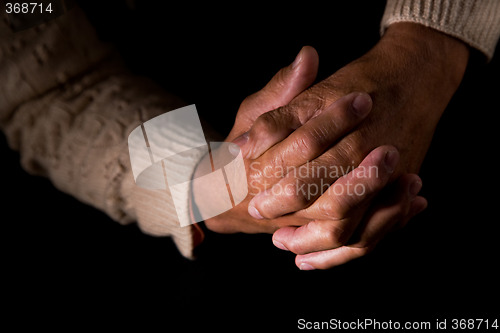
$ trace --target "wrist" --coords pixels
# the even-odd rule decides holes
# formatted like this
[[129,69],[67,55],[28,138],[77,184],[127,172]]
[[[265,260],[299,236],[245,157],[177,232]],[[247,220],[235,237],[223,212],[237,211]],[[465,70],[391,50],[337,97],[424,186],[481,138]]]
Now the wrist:
[[442,87],[453,91],[452,93],[457,89],[463,77],[469,58],[469,50],[466,44],[455,38],[428,27],[419,24],[402,22],[393,24],[389,27],[377,46],[385,49],[385,53],[390,52],[401,58],[409,68],[413,64],[416,70],[423,73],[427,73],[429,77],[438,79]]

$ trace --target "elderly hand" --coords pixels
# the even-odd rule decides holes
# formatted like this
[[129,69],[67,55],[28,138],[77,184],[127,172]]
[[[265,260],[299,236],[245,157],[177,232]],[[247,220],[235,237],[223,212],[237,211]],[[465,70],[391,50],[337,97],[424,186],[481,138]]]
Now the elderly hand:
[[[235,126],[228,139],[234,138],[234,134],[248,129],[259,115],[274,106],[286,103],[310,85],[315,77],[317,66],[317,54],[312,48],[304,48],[298,56],[294,64],[283,69],[276,75],[265,88],[245,100],[239,110]],[[239,205],[223,214],[206,220],[205,223],[210,230],[223,233],[240,232],[252,233],[259,232],[266,232],[271,233],[281,227],[288,226],[298,226],[303,225],[318,217],[311,208],[308,213],[296,214],[291,214],[271,220],[263,220],[254,218],[247,213],[248,203],[254,195],[279,181],[279,177],[269,177],[269,183],[260,186],[249,179],[250,187],[250,195]],[[364,117],[354,113],[349,117],[343,117],[344,123],[338,126],[338,130],[331,133],[332,142],[336,140],[349,129],[355,127]],[[351,95],[341,100],[330,108],[332,117],[346,113],[346,109],[350,109],[355,95]],[[363,197],[356,198],[360,203],[377,193],[380,189],[365,183],[374,180],[361,178],[357,183],[365,188]],[[247,160],[247,170],[250,176],[257,170],[265,170],[270,165],[264,165],[259,159]],[[210,189],[195,189],[194,196],[200,198]],[[370,104],[365,104],[364,116],[369,112]],[[363,166],[368,167],[370,162],[374,162],[373,158],[369,158]],[[350,211],[346,205],[344,212]],[[345,200],[347,205],[349,200]],[[325,198],[329,195],[325,194]]]
[[[358,165],[371,150],[382,145],[393,145],[401,152],[401,160],[394,178],[406,172],[417,172],[428,148],[437,123],[448,102],[460,83],[467,61],[467,49],[462,43],[438,32],[415,24],[393,24],[376,47],[365,55],[298,96],[285,106],[263,114],[257,119],[249,131],[233,141],[241,146],[245,157],[251,159],[260,158],[263,164],[274,166],[268,172],[290,168],[316,168],[320,166],[342,166],[346,169]],[[291,193],[270,190],[255,197],[250,204],[250,213],[255,212],[266,218],[273,218],[305,208],[313,202],[320,194],[309,196],[299,192]],[[307,177],[313,173],[304,171],[305,177],[296,177],[294,173],[282,179],[275,186],[285,188],[298,183],[315,184],[333,183],[337,177]],[[330,105],[341,97],[352,92],[365,92],[370,95],[360,93],[352,102],[352,108],[333,114]],[[358,117],[367,117],[356,128],[346,128],[345,123],[357,109],[367,112],[372,96],[373,108],[369,115],[357,113]],[[253,174],[254,182],[260,176],[264,183],[266,176]],[[342,139],[338,134],[339,130],[344,131]],[[332,141],[333,136],[340,140]]]
[[[397,219],[407,221],[408,216],[425,208],[425,198],[414,199],[421,185],[416,175],[401,175],[418,171],[429,145],[438,120],[461,80],[468,60],[468,49],[461,42],[428,28],[409,23],[392,24],[378,44],[365,55],[299,95],[286,105],[259,116],[248,131],[233,141],[242,147],[245,158],[262,163],[266,168],[252,170],[249,177],[254,184],[274,185],[255,196],[249,203],[248,212],[256,219],[266,218],[273,219],[283,216],[306,217],[315,221],[300,228],[284,228],[275,233],[274,240],[277,247],[289,249],[298,254],[297,261],[298,266],[313,268],[328,268],[367,253]],[[322,191],[311,192],[285,189],[322,188],[340,181],[338,173],[315,174],[314,169],[335,166],[345,170],[360,164],[371,151],[384,145],[393,145],[401,154],[399,164],[391,174],[391,180],[401,177],[395,188],[396,194],[387,194],[370,206],[373,195],[353,199],[345,196],[328,196],[329,200],[323,200]],[[399,203],[398,213],[390,213],[386,202],[401,202],[413,198],[413,205]],[[378,186],[371,186],[371,193],[378,191],[389,182],[367,178],[365,182],[375,182]],[[278,174],[280,170],[292,170],[300,172],[291,172],[269,184],[269,175]],[[362,201],[353,212],[350,199]],[[316,220],[329,217],[337,223],[322,223]],[[302,54],[316,53],[312,48],[306,48]],[[373,99],[373,110],[367,115],[372,104],[371,95]],[[322,210],[326,212],[321,216],[317,213]],[[344,214],[350,206],[350,214]],[[356,91],[369,93],[360,93],[348,94]],[[328,209],[319,208],[326,204]]]
[[[248,130],[259,116],[269,111],[285,105],[298,95],[307,89],[315,81],[318,65],[318,58],[309,50],[304,50],[297,55],[294,62],[288,66],[281,69],[263,89],[247,97],[242,103],[237,113],[234,126],[226,140],[231,141],[240,134]],[[205,220],[205,224],[209,230],[221,233],[233,233],[237,232],[254,233],[272,233],[280,227],[293,225],[297,226],[308,222],[310,220],[287,216],[267,221],[256,219],[248,214],[248,203],[261,188],[249,186],[249,194],[245,200],[231,210],[217,216]],[[194,203],[203,201],[203,196],[210,192],[210,188],[194,187],[193,191]],[[247,175],[250,175],[252,161],[245,159]],[[197,173],[196,169],[195,178]]]
[[372,251],[378,242],[389,232],[403,226],[414,216],[427,207],[427,200],[417,195],[423,183],[416,174],[407,174],[399,178],[396,183],[388,186],[389,180],[395,171],[399,158],[399,152],[392,146],[381,146],[370,152],[357,168],[336,180],[311,206],[292,215],[299,217],[306,217],[313,220],[302,227],[282,227],[273,234],[273,242],[278,248],[296,253],[296,264],[301,270],[324,269],[339,265],[362,256]]

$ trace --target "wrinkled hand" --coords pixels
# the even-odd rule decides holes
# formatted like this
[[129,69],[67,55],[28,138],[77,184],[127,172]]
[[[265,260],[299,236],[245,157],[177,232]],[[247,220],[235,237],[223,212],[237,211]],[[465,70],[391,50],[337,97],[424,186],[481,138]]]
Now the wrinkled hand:
[[[308,88],[315,81],[318,65],[318,59],[309,53],[300,52],[292,64],[280,70],[263,89],[247,97],[242,103],[237,113],[234,126],[226,140],[231,142],[235,137],[248,130],[259,116],[266,112],[278,108],[287,104],[294,98]],[[272,233],[280,227],[293,225],[298,226],[307,223],[309,219],[286,216],[267,221],[256,219],[248,214],[248,203],[262,187],[258,188],[250,186],[248,197],[236,207],[217,216],[205,220],[205,224],[209,230],[221,233],[233,233],[237,232],[252,233]],[[193,188],[194,201],[202,201],[202,197],[209,194],[210,188]],[[251,169],[250,160],[245,160],[248,176]],[[199,170],[194,173],[196,179]],[[206,155],[205,159],[210,158]]]
[[[235,125],[227,140],[232,139],[238,133],[249,128],[258,117],[272,107],[285,103],[301,92],[311,84],[316,74],[318,61],[316,52],[310,48],[305,48],[299,54],[294,63],[278,72],[265,88],[255,94],[250,96],[243,102],[237,115]],[[250,195],[241,204],[227,212],[205,221],[208,228],[214,231],[223,233],[242,232],[250,233],[261,232],[271,233],[284,226],[302,225],[313,220],[305,214],[301,216],[293,214],[266,221],[254,218],[247,213],[248,203],[255,194],[263,190],[268,186],[275,183],[280,179],[269,179],[270,183],[262,186],[250,186]],[[363,117],[354,116],[344,122],[343,127],[339,126],[339,131],[331,134],[332,140],[336,140],[335,135],[340,135],[356,125]],[[352,101],[352,96],[338,103],[332,109],[332,117],[342,113],[344,109],[349,108]],[[247,173],[251,174],[260,167],[264,169],[269,166],[264,165],[258,159],[247,162]],[[207,194],[208,189],[194,189],[195,200]],[[253,184],[250,178],[249,183]]]
[[[272,188],[259,194],[250,201],[248,211],[253,217],[273,219],[282,216],[306,217],[315,221],[297,229],[285,228],[276,232],[273,239],[278,247],[287,248],[298,254],[297,264],[303,267],[328,268],[368,252],[384,232],[373,232],[371,225],[384,225],[384,230],[398,219],[407,220],[406,214],[391,214],[386,205],[389,198],[414,197],[422,184],[416,175],[404,175],[396,186],[398,195],[391,194],[369,205],[374,196],[358,197],[363,203],[346,215],[344,210],[349,207],[347,196],[330,196],[330,200],[322,200],[321,191],[316,191],[314,195],[300,191],[287,191],[282,189],[319,188],[340,181],[338,174],[327,173],[319,176],[313,172],[323,166],[339,166],[345,169],[359,165],[369,152],[380,146],[391,145],[401,153],[399,164],[391,175],[392,181],[405,173],[418,171],[429,145],[438,120],[459,84],[467,63],[468,51],[462,43],[433,30],[413,24],[393,24],[384,37],[370,52],[293,99],[289,104],[259,116],[250,129],[234,141],[241,146],[245,157],[253,161],[259,161],[265,168],[252,170],[249,177],[253,183],[269,183],[269,176],[291,168],[302,172],[289,173],[277,181]],[[327,203],[329,209],[323,209],[332,221],[343,221],[340,226],[336,223],[320,223],[312,212],[317,205],[316,200]],[[411,205],[396,205],[401,212],[414,212],[424,209],[427,202],[420,198]],[[355,239],[355,233],[376,234],[369,243],[361,236],[361,243]],[[342,102],[345,106],[335,109],[333,101]],[[341,198],[343,205],[335,204],[335,198]],[[359,90],[370,94],[348,94]],[[310,54],[315,51],[309,48],[301,52]],[[381,182],[379,178],[375,187],[379,192]],[[370,95],[373,99],[373,110],[367,115],[372,103]]]
[[[414,24],[396,24],[391,27],[379,44],[366,55],[341,69],[331,76],[298,96],[285,106],[263,114],[257,119],[249,131],[234,141],[241,146],[245,157],[251,159],[260,158],[263,164],[274,167],[266,170],[269,175],[286,168],[305,168],[312,169],[322,166],[341,166],[345,169],[359,164],[370,151],[381,145],[393,145],[401,152],[401,160],[394,178],[405,172],[417,172],[426,153],[439,118],[457,87],[463,74],[467,57],[457,65],[453,60],[441,65],[443,55],[432,57],[423,53],[430,50],[419,45],[420,39],[426,37],[422,30],[430,34],[435,39],[451,40],[452,38]],[[264,218],[273,218],[305,208],[319,196],[305,196],[301,193],[288,193],[284,191],[268,191],[254,198],[251,203]],[[356,91],[370,94],[359,94],[347,111],[358,111],[358,117],[366,117],[352,132],[345,125],[353,116],[347,112],[332,113],[331,105],[341,97]],[[295,185],[298,180],[311,184],[332,183],[338,177],[295,177],[295,173],[285,177],[275,186],[286,189],[289,184]],[[467,49],[461,43],[452,39],[450,48]],[[346,135],[332,145],[332,133],[336,138],[341,130]],[[264,183],[267,179],[266,174],[253,174],[254,181],[261,177]],[[448,51],[448,55],[454,59],[459,58],[461,53]],[[413,33],[423,35],[416,41],[412,41]],[[413,27],[393,30],[394,26],[409,26]],[[370,95],[373,100],[373,108],[368,116],[371,102]],[[305,171],[301,174],[310,175],[314,173]],[[331,122],[327,120],[336,116]]]
[[388,185],[399,159],[399,152],[392,146],[381,146],[370,152],[360,165],[349,173],[341,177],[333,184],[310,206],[294,214],[299,217],[304,216],[313,220],[302,227],[285,227],[276,231],[273,236],[273,242],[278,248],[296,253],[296,264],[301,270],[324,269],[339,265],[360,257],[370,252],[387,233],[403,226],[413,217],[427,207],[427,200],[417,195],[422,185],[420,178],[414,174],[407,174],[399,178],[396,183]]

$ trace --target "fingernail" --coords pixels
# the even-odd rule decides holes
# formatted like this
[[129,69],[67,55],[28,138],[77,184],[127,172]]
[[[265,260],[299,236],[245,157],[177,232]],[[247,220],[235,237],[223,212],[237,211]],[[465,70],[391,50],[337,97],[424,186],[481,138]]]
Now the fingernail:
[[292,69],[295,69],[300,63],[302,59],[302,48],[297,55],[293,63],[292,64]]
[[418,208],[415,214],[415,215],[420,213],[426,209],[427,207],[427,205],[425,204],[423,205],[422,205],[419,207]]
[[231,143],[230,143],[228,147],[228,151],[235,157],[240,153],[240,148],[237,144]]
[[274,245],[278,248],[282,250],[289,251],[282,243],[277,241],[273,239],[273,241],[272,239]]
[[249,137],[249,133],[247,132],[246,132],[241,135],[233,140],[232,142],[240,147],[241,147],[248,141]]
[[392,150],[388,151],[387,150],[384,160],[385,166],[387,170],[387,172],[391,173],[395,171],[394,170],[398,161],[398,155],[396,151]]
[[359,93],[354,99],[351,104],[353,112],[360,117],[362,117],[369,113],[371,109],[372,103],[371,97],[368,94],[364,93]]
[[[424,202],[416,206],[412,203],[411,209],[409,213],[409,216],[413,217],[420,213],[427,208],[427,204],[428,203]],[[412,202],[415,200],[411,200]]]
[[253,206],[249,206],[248,209],[248,213],[253,217],[257,219],[263,219],[263,217],[257,209]]
[[315,270],[315,268],[309,264],[307,263],[302,263],[299,265],[299,269],[302,270]]
[[409,193],[411,197],[415,197],[418,194],[422,187],[422,182],[420,181],[414,181],[409,187]]

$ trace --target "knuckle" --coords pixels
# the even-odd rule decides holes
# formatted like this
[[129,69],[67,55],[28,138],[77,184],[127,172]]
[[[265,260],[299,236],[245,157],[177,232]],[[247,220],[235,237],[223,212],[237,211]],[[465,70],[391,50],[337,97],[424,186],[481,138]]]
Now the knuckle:
[[300,238],[302,237],[293,236],[295,237],[290,238],[288,242],[286,243],[286,247],[292,252],[296,254],[305,254],[309,252],[309,250],[306,244],[309,242],[305,242]]
[[286,244],[287,249],[296,254],[302,254],[306,253],[302,241],[301,243],[297,237],[292,237]]
[[330,218],[336,220],[340,219],[341,217],[338,213],[337,206],[333,199],[328,199],[330,200],[325,200],[321,202],[318,206],[318,210],[320,215],[326,218]]
[[259,168],[252,171],[248,176],[249,180],[256,182],[264,183],[268,185],[268,186],[278,184],[286,175],[285,171],[286,167],[284,158],[279,154],[268,154],[260,157],[260,159],[254,163],[259,165]]
[[366,255],[370,253],[374,248],[375,245],[370,243],[366,241],[361,241],[363,242],[358,243],[356,247],[352,247],[356,250],[356,255],[357,257],[361,257]]
[[292,147],[293,151],[303,155],[304,158],[308,159],[316,157],[320,153],[326,148],[328,135],[327,131],[322,127],[316,127],[310,129],[306,131],[301,135],[297,136],[292,143]]
[[297,111],[300,123],[300,124],[304,124],[318,111],[324,109],[328,102],[324,94],[313,87],[303,93],[303,97],[299,99],[294,100],[293,103],[294,109],[299,110]]
[[253,194],[257,194],[264,190],[269,186],[267,177],[265,175],[263,170],[255,166],[259,163],[257,162],[253,162],[252,166],[248,169],[247,174],[247,176],[249,192]]
[[300,240],[296,238],[292,238],[286,245],[287,248],[292,252],[296,254],[305,254],[309,252],[309,251],[305,246],[303,242],[299,241]]
[[313,128],[308,134],[309,137],[313,144],[314,144],[319,148],[323,148],[323,145],[329,143],[331,135],[328,133],[330,133],[329,124],[325,124]]
[[281,109],[277,109],[277,110],[267,112],[259,116],[255,122],[251,130],[258,134],[259,133],[264,133],[273,132],[278,129],[278,124],[276,118],[276,112],[280,110]]
[[[328,100],[324,99],[329,103],[332,103],[343,96],[347,94],[351,89],[342,89],[345,84],[345,80],[336,80],[332,77],[330,77],[318,83],[311,88],[311,92],[315,93],[316,95],[323,96],[327,96]],[[340,74],[341,69],[334,75],[337,76]]]
[[260,181],[264,178],[263,171],[254,167],[252,166],[248,171],[248,176],[249,182],[262,182]]
[[334,247],[338,247],[343,245],[347,242],[348,238],[348,235],[345,229],[341,228],[334,224],[330,223],[328,224],[327,224],[325,232],[323,237],[326,239],[327,243]]
[[402,219],[407,215],[409,206],[406,202],[402,202],[398,204],[394,207],[393,215],[394,217],[394,222],[398,221]]
[[283,171],[278,174],[275,174],[281,176],[285,176],[285,171],[287,164],[285,156],[280,152],[273,152],[266,161],[266,165],[272,166],[274,168],[272,169],[277,169],[277,171]]
[[291,147],[295,152],[302,153],[302,154],[308,151],[314,146],[314,142],[309,135],[301,135],[299,136],[293,140]]
[[351,166],[358,166],[367,154],[369,153],[365,151],[363,143],[358,141],[350,135],[346,138],[337,144],[334,151],[329,154],[330,159],[338,165]]
[[311,194],[308,190],[308,183],[302,179],[294,177],[292,181],[286,182],[285,187],[283,192],[285,193],[284,198],[288,204],[297,210],[302,209],[308,206],[311,200]]

